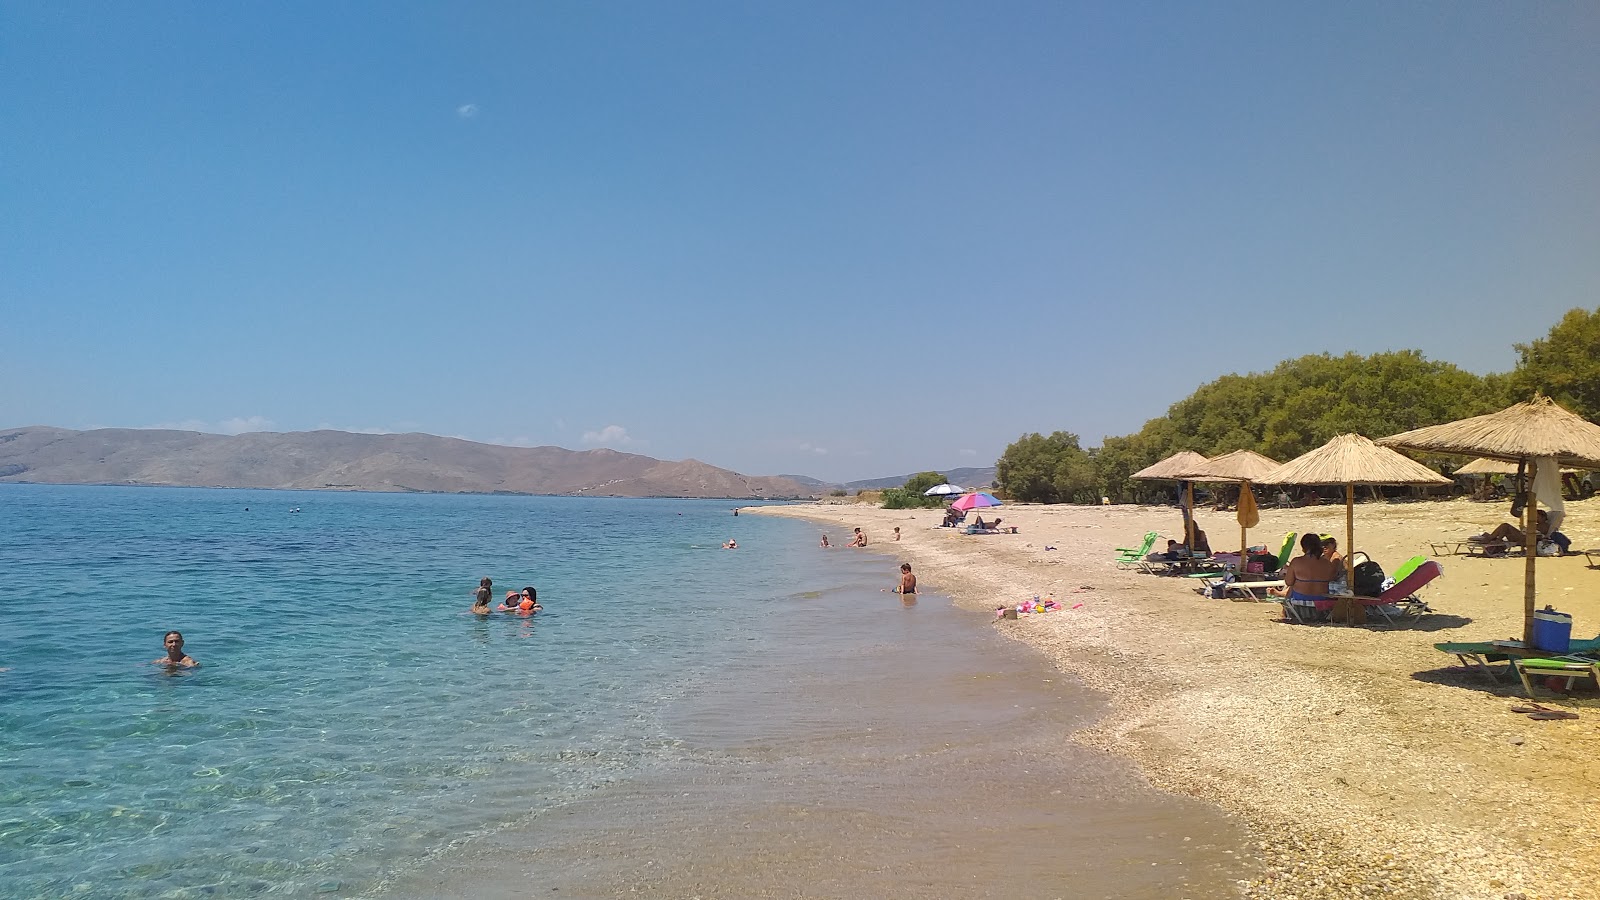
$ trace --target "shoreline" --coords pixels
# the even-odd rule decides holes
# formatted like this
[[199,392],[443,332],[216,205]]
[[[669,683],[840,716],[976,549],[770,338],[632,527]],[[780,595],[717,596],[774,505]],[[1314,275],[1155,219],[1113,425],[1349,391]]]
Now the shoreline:
[[[1130,759],[1155,787],[1217,805],[1245,823],[1264,870],[1240,889],[1246,897],[1303,898],[1391,897],[1592,898],[1600,869],[1587,851],[1600,836],[1600,768],[1594,758],[1600,709],[1592,694],[1543,703],[1580,712],[1577,721],[1535,722],[1507,709],[1525,698],[1520,682],[1500,683],[1462,669],[1433,642],[1492,639],[1520,633],[1522,560],[1444,558],[1445,577],[1424,594],[1436,613],[1409,629],[1282,625],[1277,604],[1202,599],[1183,580],[1119,571],[1112,550],[1148,531],[1174,532],[1179,514],[1172,508],[1007,506],[999,511],[1018,535],[969,536],[938,527],[941,510],[887,510],[856,504],[816,503],[740,509],[744,513],[802,518],[845,534],[858,524],[869,534],[868,550],[912,562],[920,583],[968,609],[990,611],[1038,593],[1085,606],[995,625],[1109,698],[1106,717],[1073,736],[1074,742]],[[1428,553],[1430,538],[1481,531],[1504,517],[1502,505],[1447,502],[1361,505],[1354,541],[1390,569],[1412,555]],[[1539,560],[1539,600],[1574,614],[1574,636],[1588,636],[1600,621],[1600,573],[1587,571],[1582,557]],[[1249,542],[1275,544],[1288,529],[1344,534],[1343,506],[1264,511]],[[1573,503],[1564,528],[1578,547],[1600,545],[1600,503]],[[1231,514],[1200,511],[1219,551],[1238,547]],[[902,541],[884,539],[898,524]]]

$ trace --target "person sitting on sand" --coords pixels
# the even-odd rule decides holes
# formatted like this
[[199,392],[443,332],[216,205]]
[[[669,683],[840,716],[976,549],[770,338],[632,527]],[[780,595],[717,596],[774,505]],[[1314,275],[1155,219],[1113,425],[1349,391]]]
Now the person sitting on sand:
[[193,658],[185,654],[183,649],[184,639],[180,631],[173,630],[165,633],[163,642],[166,650],[166,655],[152,661],[152,664],[164,666],[168,668],[191,668],[199,665]]
[[1282,571],[1284,586],[1280,588],[1270,588],[1268,593],[1293,600],[1313,601],[1327,599],[1329,584],[1337,579],[1344,569],[1323,558],[1321,537],[1314,533],[1306,533],[1301,540],[1303,555],[1294,558]]
[[822,534],[819,546],[823,549],[830,549],[831,547],[828,536],[827,534]]
[[901,536],[899,527],[894,527],[892,541],[899,541]]
[[863,547],[867,546],[867,539],[864,533],[860,527],[853,528],[853,536],[850,542],[845,546],[850,547]]

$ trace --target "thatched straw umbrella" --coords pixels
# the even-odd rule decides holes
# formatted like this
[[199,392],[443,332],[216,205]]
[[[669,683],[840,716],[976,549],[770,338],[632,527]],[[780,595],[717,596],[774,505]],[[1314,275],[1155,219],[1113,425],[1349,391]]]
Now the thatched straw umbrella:
[[[1561,407],[1545,396],[1536,396],[1531,400],[1494,413],[1419,429],[1381,439],[1381,445],[1431,453],[1476,456],[1516,463],[1520,467],[1532,462],[1533,476],[1541,466],[1570,465],[1585,468],[1600,468],[1600,428]],[[1524,641],[1531,646],[1535,597],[1535,565],[1537,556],[1536,507],[1538,500],[1531,488],[1535,478],[1529,477],[1523,504],[1525,546]]]
[[1495,475],[1516,474],[1519,468],[1516,464],[1499,460],[1483,458],[1478,458],[1458,468],[1453,474],[1458,475],[1480,475],[1484,476]]
[[1193,451],[1185,450],[1132,474],[1129,478],[1141,480],[1169,480],[1178,481],[1186,496],[1183,512],[1184,538],[1184,545],[1192,547],[1192,524],[1193,490],[1189,473],[1208,462],[1206,457]]
[[1261,477],[1262,483],[1306,485],[1341,484],[1345,486],[1347,513],[1345,557],[1347,581],[1353,590],[1353,510],[1355,485],[1414,485],[1451,484],[1450,480],[1420,464],[1390,449],[1377,445],[1361,435],[1346,434],[1337,436],[1324,445],[1290,461]]
[[1194,480],[1205,482],[1214,481],[1240,483],[1240,493],[1236,514],[1241,530],[1239,572],[1244,571],[1248,529],[1259,523],[1259,515],[1250,484],[1279,467],[1280,463],[1253,451],[1241,449],[1215,457],[1192,472]]

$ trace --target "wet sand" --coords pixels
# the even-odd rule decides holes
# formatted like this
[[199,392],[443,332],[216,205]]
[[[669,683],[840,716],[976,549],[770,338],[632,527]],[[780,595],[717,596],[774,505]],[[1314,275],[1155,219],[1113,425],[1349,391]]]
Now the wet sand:
[[389,897],[653,897],[1114,898],[1231,897],[1257,871],[1241,825],[1215,807],[1155,790],[1124,759],[1071,741],[1070,732],[1104,716],[1105,701],[1031,651],[995,633],[983,617],[930,592],[906,609],[898,596],[860,587],[803,601],[780,621],[776,649],[730,667],[671,711],[667,729],[684,741],[679,760],[452,852],[392,886]]

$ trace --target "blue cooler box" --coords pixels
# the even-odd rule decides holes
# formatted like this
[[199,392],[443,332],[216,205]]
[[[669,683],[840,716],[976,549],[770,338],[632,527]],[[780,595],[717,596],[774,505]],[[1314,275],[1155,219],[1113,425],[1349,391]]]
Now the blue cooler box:
[[1534,612],[1532,636],[1534,647],[1542,651],[1563,654],[1569,651],[1572,623],[1571,615],[1548,609]]

